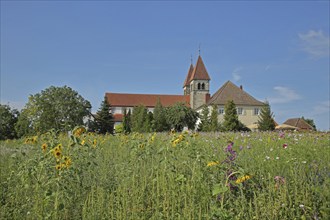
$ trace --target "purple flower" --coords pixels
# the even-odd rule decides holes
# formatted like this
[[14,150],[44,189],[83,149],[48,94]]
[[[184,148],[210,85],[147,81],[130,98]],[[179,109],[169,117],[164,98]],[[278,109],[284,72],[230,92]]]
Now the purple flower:
[[243,146],[239,146],[241,147],[238,149],[243,150]]

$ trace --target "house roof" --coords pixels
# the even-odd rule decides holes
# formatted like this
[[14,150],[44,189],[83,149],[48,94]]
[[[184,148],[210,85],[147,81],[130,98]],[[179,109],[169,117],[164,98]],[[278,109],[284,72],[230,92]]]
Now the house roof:
[[300,128],[298,129],[313,130],[313,127],[307,123],[304,119],[300,118],[291,118],[287,120],[282,124],[284,124],[292,126]]
[[162,105],[166,107],[174,104],[180,102],[185,103],[189,107],[190,97],[189,95],[172,95],[150,94],[136,94],[114,93],[106,93],[107,100],[110,105],[116,107],[132,107],[140,105],[143,105],[147,107],[155,107],[156,104],[158,100],[159,99]]
[[213,104],[220,105],[225,105],[228,101],[233,100],[233,102],[237,105],[243,105],[258,106],[262,106],[265,104],[262,102],[257,100],[246,92],[241,88],[237,87],[235,84],[230,81],[227,81],[209,100],[207,103],[209,105]]
[[192,64],[191,64],[188,71],[186,79],[185,79],[183,87],[188,86],[190,82],[190,79],[194,70],[194,68]]
[[114,121],[115,122],[122,122],[123,120],[123,116],[125,115],[121,114],[115,114],[113,115]]
[[189,83],[193,80],[210,80],[210,78],[204,64],[202,59],[200,55],[197,60],[196,64],[191,75],[190,79],[188,83]]

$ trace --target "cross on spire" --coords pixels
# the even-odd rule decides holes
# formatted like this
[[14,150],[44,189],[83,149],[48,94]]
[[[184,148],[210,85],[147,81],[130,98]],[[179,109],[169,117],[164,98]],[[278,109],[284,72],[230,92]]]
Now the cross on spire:
[[199,47],[198,52],[200,57],[201,49],[201,43],[199,43]]

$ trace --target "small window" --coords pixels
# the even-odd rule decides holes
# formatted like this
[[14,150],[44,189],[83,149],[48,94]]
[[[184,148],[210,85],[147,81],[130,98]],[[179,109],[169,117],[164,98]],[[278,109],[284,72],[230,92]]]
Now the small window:
[[224,108],[219,108],[219,113],[220,115],[224,115],[225,113]]
[[260,109],[258,108],[254,108],[254,115],[259,115],[260,113]]
[[201,84],[199,82],[198,84],[198,90],[202,89],[201,88]]
[[243,115],[243,108],[237,108],[237,114],[239,115]]
[[206,84],[202,83],[202,90],[205,90],[205,85]]

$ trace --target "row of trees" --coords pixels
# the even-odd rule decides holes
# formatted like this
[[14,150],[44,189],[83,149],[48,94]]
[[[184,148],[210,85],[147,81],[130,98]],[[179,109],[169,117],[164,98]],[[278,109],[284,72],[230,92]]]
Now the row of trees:
[[183,127],[187,127],[194,130],[196,122],[198,118],[198,113],[182,103],[178,103],[172,106],[167,107],[163,107],[159,100],[158,101],[153,112],[148,112],[148,110],[145,106],[141,105],[133,108],[132,113],[130,110],[124,114],[123,121],[123,130],[125,133],[134,132],[150,132],[154,131],[157,132],[168,131],[171,129],[178,131],[182,131]]
[[[66,86],[62,87],[56,87],[52,86],[36,94],[30,96],[28,102],[20,112],[11,108],[7,105],[0,105],[0,140],[17,138],[18,137],[44,133],[51,129],[57,130],[61,132],[66,132],[79,125],[87,125],[90,130],[102,134],[109,133],[113,133],[114,122],[113,117],[110,111],[110,106],[105,97],[99,109],[95,115],[91,115],[91,104],[75,91]],[[198,128],[199,131],[242,131],[249,130],[238,119],[235,103],[230,100],[225,106],[224,122],[221,125],[218,121],[218,111],[216,106],[211,107],[211,113],[208,107],[204,106],[200,115],[196,112],[182,103],[178,103],[169,107],[164,107],[158,100],[153,113],[149,112],[145,106],[137,106],[131,111],[126,112],[123,119],[122,130],[127,133],[132,132],[149,132],[153,131],[158,132],[173,130],[180,131],[185,127],[191,129],[195,129],[196,122],[199,117],[200,121]],[[259,130],[274,130],[275,126],[273,114],[268,103],[262,109],[258,122]],[[314,120],[309,119],[304,119],[310,124],[315,128]]]

